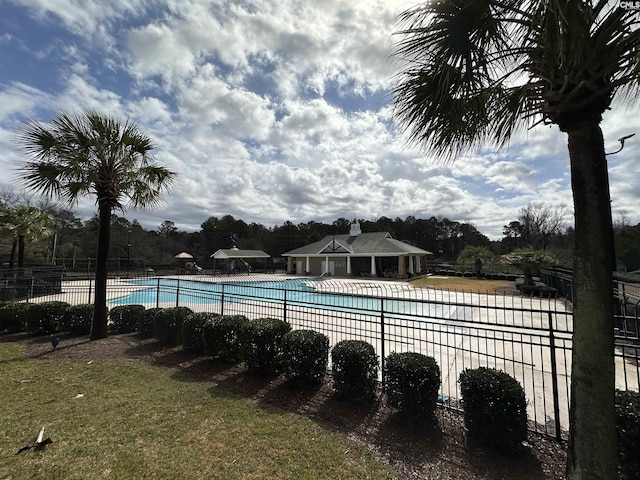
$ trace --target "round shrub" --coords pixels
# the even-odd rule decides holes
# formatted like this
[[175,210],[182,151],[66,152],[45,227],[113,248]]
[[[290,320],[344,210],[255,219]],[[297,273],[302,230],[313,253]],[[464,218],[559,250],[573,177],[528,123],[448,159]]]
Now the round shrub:
[[183,340],[183,335],[182,324],[185,317],[192,313],[192,310],[186,307],[164,308],[155,315],[154,324],[154,331],[153,336],[160,344],[173,347],[182,344]]
[[239,315],[226,315],[213,318],[204,325],[204,345],[205,353],[215,359],[230,363],[238,363],[242,358],[242,332],[249,321],[245,316]]
[[141,313],[139,317],[138,329],[139,335],[143,338],[149,338],[153,337],[154,333],[155,321],[156,315],[164,309],[162,308],[150,308]]
[[243,338],[242,342],[244,351],[244,358],[249,372],[258,375],[267,375],[276,373],[280,368],[280,361],[282,354],[282,338],[291,330],[291,326],[283,320],[272,318],[260,318],[249,322],[243,330],[242,334]]
[[120,305],[112,308],[109,313],[110,327],[111,331],[116,334],[131,333],[137,331],[139,327],[140,319],[146,308],[142,305]]
[[366,342],[358,340],[346,340],[336,343],[331,352],[333,380],[333,387],[339,397],[363,401],[370,401],[374,399],[378,381],[379,359],[373,346]]
[[615,401],[617,432],[618,456],[619,464],[621,472],[629,479],[636,479],[640,478],[640,432],[640,393],[632,391],[626,391],[616,390],[615,395]]
[[94,304],[80,304],[78,305],[72,305],[67,307],[64,318],[63,330],[68,332],[72,335],[80,336],[83,335],[87,335],[91,332]]
[[311,330],[295,330],[284,335],[282,346],[282,364],[285,375],[292,384],[300,386],[308,386],[321,383],[327,370],[330,344],[327,336],[318,332]]
[[27,331],[39,335],[47,335],[59,332],[64,323],[64,319],[66,310],[69,306],[68,302],[56,301],[50,301],[37,304],[31,304],[31,311],[27,318]]
[[385,387],[389,404],[397,409],[403,414],[410,416],[419,422],[428,422],[433,420],[437,404],[438,392],[441,382],[439,366],[433,357],[413,352],[406,352],[398,353],[394,352],[387,356],[385,363]]
[[219,316],[220,314],[204,312],[188,314],[184,319],[182,324],[183,334],[183,348],[184,350],[192,353],[201,354],[205,352],[204,343],[204,328],[207,322],[208,322]]
[[0,324],[2,327],[2,332],[11,333],[24,332],[26,329],[27,318],[31,310],[31,304],[16,302],[8,302],[1,306],[0,307]]
[[464,420],[468,435],[468,440],[471,444],[495,449],[507,453],[513,453],[517,451],[521,444],[527,437],[527,418],[525,392],[519,382],[504,372],[488,368],[483,367],[475,369],[467,369],[462,372],[459,379],[464,409]]

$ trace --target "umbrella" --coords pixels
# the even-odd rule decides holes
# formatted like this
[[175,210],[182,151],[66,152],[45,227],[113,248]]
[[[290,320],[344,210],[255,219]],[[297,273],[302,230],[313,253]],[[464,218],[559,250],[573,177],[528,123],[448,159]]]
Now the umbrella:
[[173,257],[176,259],[193,259],[194,257],[190,254],[186,252],[182,252]]

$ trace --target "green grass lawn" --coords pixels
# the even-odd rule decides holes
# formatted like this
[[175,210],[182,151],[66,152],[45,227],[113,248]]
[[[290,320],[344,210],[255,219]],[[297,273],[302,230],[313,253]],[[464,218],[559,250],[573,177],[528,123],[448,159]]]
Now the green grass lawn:
[[[394,473],[370,453],[365,447],[326,429],[299,415],[259,405],[254,401],[216,390],[206,383],[181,380],[172,369],[156,367],[137,360],[110,360],[82,361],[26,359],[18,343],[0,343],[0,406],[0,478],[5,479],[361,479],[394,479]],[[28,450],[15,456],[20,448],[33,442],[42,426],[53,442],[42,451]]]
[[479,293],[494,294],[501,291],[506,288],[515,288],[515,284],[513,281],[493,280],[479,279],[472,277],[459,277],[455,276],[449,277],[423,277],[410,282],[417,287],[433,287],[438,289],[462,291],[474,293]]

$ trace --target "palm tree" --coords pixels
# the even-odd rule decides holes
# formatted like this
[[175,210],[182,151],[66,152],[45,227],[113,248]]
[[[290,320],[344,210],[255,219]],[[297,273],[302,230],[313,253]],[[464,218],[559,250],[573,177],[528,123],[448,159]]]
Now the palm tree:
[[18,252],[17,258],[19,268],[24,267],[24,258],[26,241],[36,241],[44,239],[53,234],[53,219],[49,214],[36,207],[27,205],[19,205],[6,210],[3,215],[2,221],[4,228],[13,238],[13,242],[10,261],[11,268],[14,262],[16,247]]
[[568,478],[615,478],[617,474],[614,405],[614,391],[612,274],[615,262],[607,166],[600,123],[616,94],[626,94],[630,100],[638,95],[640,72],[640,16],[605,0],[524,2],[513,0],[443,0],[425,3],[402,14],[395,54],[402,63],[394,89],[396,115],[401,125],[407,128],[411,139],[442,158],[451,159],[458,153],[484,145],[504,146],[516,131],[540,124],[554,124],[567,134],[575,214],[574,281],[574,322],[571,394],[570,437],[567,471]]
[[40,240],[49,237],[52,233],[53,220],[50,215],[38,208],[28,205],[17,205],[11,206],[3,205],[0,211],[0,228],[2,235],[12,238],[12,246],[9,263],[10,269],[14,266],[17,258],[19,267],[24,267],[24,257],[26,242]]
[[110,222],[113,209],[125,210],[124,201],[134,208],[144,208],[156,205],[162,198],[162,189],[170,185],[175,174],[164,167],[155,165],[150,153],[154,147],[151,139],[140,131],[136,125],[128,121],[123,124],[112,118],[99,113],[87,112],[75,115],[60,114],[48,125],[32,122],[25,124],[18,135],[18,140],[32,160],[26,163],[21,177],[26,186],[49,196],[56,196],[73,206],[81,196],[94,195],[98,208],[99,226],[98,230],[95,279],[96,286],[94,311],[90,338],[94,340],[107,337],[107,310],[106,303],[107,265],[110,237]]
[[458,257],[457,262],[460,264],[473,263],[477,277],[480,278],[483,264],[483,262],[491,261],[493,257],[492,252],[487,248],[483,246],[477,246],[467,245],[462,251]]

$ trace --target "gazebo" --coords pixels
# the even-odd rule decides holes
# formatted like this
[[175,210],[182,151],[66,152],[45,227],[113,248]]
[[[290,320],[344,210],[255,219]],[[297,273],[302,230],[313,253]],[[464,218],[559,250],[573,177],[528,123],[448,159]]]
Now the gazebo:
[[177,264],[176,273],[186,273],[199,272],[203,270],[195,264],[194,256],[186,252],[182,252],[174,256]]
[[268,254],[261,250],[242,250],[235,247],[228,249],[220,249],[210,256],[213,260],[213,269],[215,273],[216,260],[224,261],[228,269],[228,273],[233,273],[233,271],[246,271],[248,275],[251,272],[251,268],[247,261],[248,260],[264,259],[265,269],[265,274],[266,272],[267,259],[272,258]]

